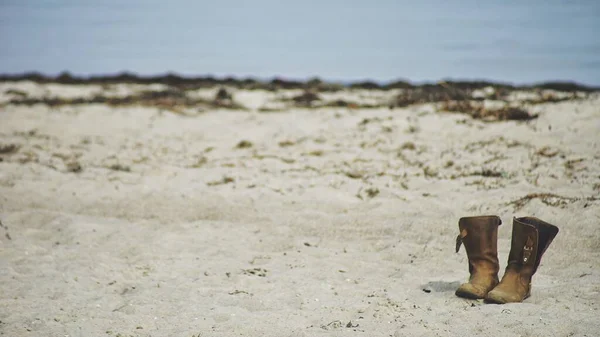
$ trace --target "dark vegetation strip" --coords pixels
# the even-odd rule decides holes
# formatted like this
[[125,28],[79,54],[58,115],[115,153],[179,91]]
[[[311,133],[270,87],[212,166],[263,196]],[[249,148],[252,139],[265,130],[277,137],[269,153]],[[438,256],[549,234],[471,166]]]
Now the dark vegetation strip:
[[532,85],[516,86],[509,84],[484,81],[446,81],[442,83],[417,85],[406,81],[395,81],[387,83],[379,83],[372,81],[353,82],[344,84],[324,81],[318,78],[302,81],[275,78],[271,80],[261,80],[253,78],[246,78],[240,79],[232,77],[219,78],[210,76],[189,77],[172,74],[168,74],[157,76],[141,76],[126,72],[114,75],[88,76],[76,76],[66,72],[55,76],[49,76],[38,73],[32,72],[30,73],[0,75],[0,81],[7,82],[28,80],[38,83],[81,84],[115,84],[119,83],[148,84],[159,83],[182,89],[193,89],[220,85],[246,89],[263,89],[267,90],[288,89],[310,89],[320,91],[335,91],[347,88],[353,88],[379,90],[402,89],[415,89],[420,88],[426,90],[444,85],[463,90],[473,90],[491,86],[498,89],[513,90],[549,89],[566,92],[591,92],[600,91],[600,87],[587,86],[573,82],[545,82]]

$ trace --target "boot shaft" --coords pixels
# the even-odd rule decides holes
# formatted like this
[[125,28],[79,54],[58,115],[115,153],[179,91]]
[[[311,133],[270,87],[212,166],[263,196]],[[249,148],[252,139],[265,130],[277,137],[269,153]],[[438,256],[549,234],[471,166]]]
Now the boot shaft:
[[512,270],[533,276],[539,266],[542,256],[558,232],[558,228],[553,225],[534,217],[513,218],[513,229],[511,241],[511,249],[509,254],[507,271]]
[[460,245],[464,244],[469,261],[469,269],[471,273],[477,264],[493,273],[498,273],[499,265],[497,254],[497,237],[498,227],[502,223],[500,218],[496,216],[476,216],[474,217],[464,217],[459,220],[459,229],[460,233],[457,239],[457,244],[456,251],[460,250]]

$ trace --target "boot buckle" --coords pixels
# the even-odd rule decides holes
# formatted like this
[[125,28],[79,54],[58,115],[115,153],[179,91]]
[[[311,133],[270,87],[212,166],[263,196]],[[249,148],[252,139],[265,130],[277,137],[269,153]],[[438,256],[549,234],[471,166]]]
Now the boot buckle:
[[525,249],[523,260],[523,261],[525,264],[528,260],[531,254],[531,249],[528,249],[527,247],[523,248]]
[[533,251],[533,242],[529,237],[526,244],[523,248],[523,262],[526,263],[529,259],[530,258]]

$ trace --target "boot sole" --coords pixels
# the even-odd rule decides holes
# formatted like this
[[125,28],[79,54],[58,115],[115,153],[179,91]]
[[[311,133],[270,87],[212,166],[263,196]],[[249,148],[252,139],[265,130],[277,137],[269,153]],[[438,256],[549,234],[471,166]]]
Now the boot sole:
[[512,301],[507,301],[503,299],[498,299],[491,297],[487,297],[484,299],[484,303],[489,304],[499,304],[516,303],[520,303],[524,301],[526,299],[530,297],[530,295],[528,294],[520,301],[516,301],[518,302]]
[[498,300],[490,298],[485,298],[484,301],[484,303],[489,304],[504,304],[508,303],[506,301]]
[[458,290],[455,293],[456,296],[463,298],[476,300],[479,299],[483,299],[484,297],[478,295],[470,292]]

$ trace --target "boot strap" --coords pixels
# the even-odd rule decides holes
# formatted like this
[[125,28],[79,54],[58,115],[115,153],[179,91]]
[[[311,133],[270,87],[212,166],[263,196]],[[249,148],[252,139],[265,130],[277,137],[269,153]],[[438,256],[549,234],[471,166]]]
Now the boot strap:
[[466,229],[462,229],[456,239],[456,253],[458,253],[460,248],[463,243],[463,238],[467,236],[468,234],[467,230]]

